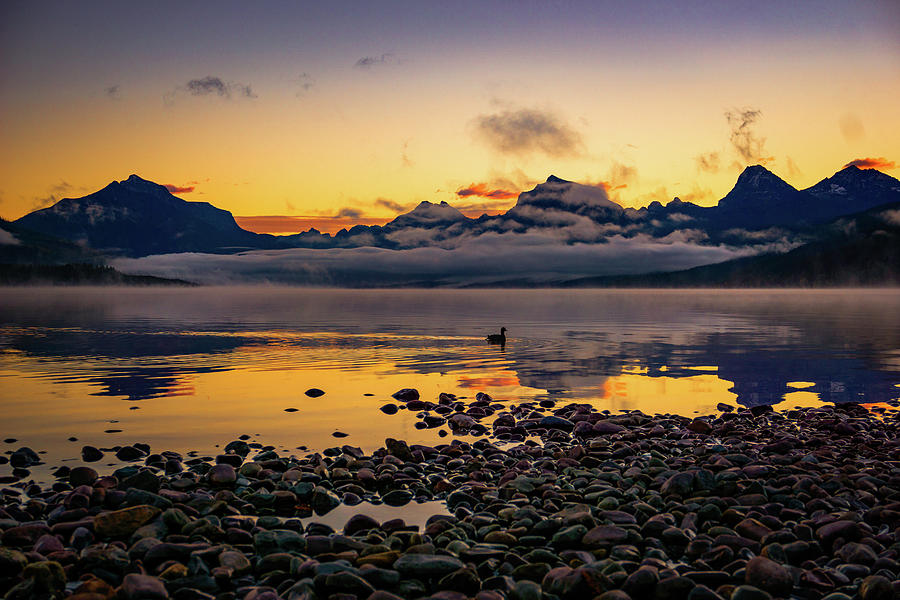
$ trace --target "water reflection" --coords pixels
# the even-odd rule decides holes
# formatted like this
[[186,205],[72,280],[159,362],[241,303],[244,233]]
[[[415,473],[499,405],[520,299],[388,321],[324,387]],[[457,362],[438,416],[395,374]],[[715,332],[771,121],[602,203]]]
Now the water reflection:
[[[892,291],[777,292],[493,291],[362,291],[240,288],[170,290],[6,289],[0,297],[0,404],[6,433],[58,457],[77,460],[80,442],[99,446],[146,441],[158,449],[215,451],[214,446],[245,433],[288,454],[300,446],[321,449],[335,444],[334,431],[350,434],[345,442],[372,449],[389,436],[430,444],[441,442],[437,429],[416,430],[417,415],[405,410],[391,417],[378,410],[399,387],[416,387],[429,400],[444,392],[470,397],[483,390],[502,402],[544,399],[587,401],[601,409],[688,413],[713,411],[718,402],[749,405],[860,401],[876,404],[900,398],[900,295]],[[484,337],[501,323],[508,329],[505,346],[489,344]],[[302,393],[311,386],[326,390],[326,395],[313,401]]]
[[[4,369],[65,381],[82,381],[93,387],[92,394],[135,400],[191,393],[190,376],[234,369],[365,369],[377,366],[387,371],[454,374],[461,388],[476,390],[532,390],[527,396],[600,400],[611,395],[609,382],[640,370],[640,377],[672,380],[707,375],[732,383],[728,389],[738,403],[748,406],[781,402],[797,389],[788,384],[801,380],[811,383],[805,390],[825,402],[867,401],[882,402],[897,398],[900,299],[893,291],[726,293],[693,292],[423,291],[357,291],[242,288],[235,290],[124,290],[118,295],[96,290],[59,291],[9,290],[0,303],[3,312],[0,348]],[[509,325],[508,343],[491,345],[484,339],[498,321]],[[641,398],[630,394],[631,408],[641,408]],[[672,402],[672,411],[692,408]]]

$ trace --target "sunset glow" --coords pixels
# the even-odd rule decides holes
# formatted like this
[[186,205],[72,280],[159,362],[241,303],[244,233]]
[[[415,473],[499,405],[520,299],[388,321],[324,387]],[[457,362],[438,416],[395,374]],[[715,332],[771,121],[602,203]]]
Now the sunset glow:
[[851,4],[828,1],[813,10],[808,5],[762,2],[738,16],[728,3],[567,3],[559,7],[501,2],[442,5],[406,2],[356,6],[353,11],[306,3],[254,7],[234,2],[179,5],[179,19],[153,7],[99,2],[43,6],[13,2],[3,6],[0,42],[0,106],[4,142],[0,151],[0,216],[11,220],[65,197],[79,197],[133,173],[168,185],[187,200],[208,202],[242,216],[248,229],[278,233],[298,231],[287,224],[333,232],[354,223],[383,223],[423,201],[448,201],[468,214],[495,213],[513,206],[516,194],[553,174],[577,182],[607,182],[621,204],[637,207],[678,197],[709,206],[726,194],[743,166],[760,163],[800,189],[858,161],[896,176],[900,134],[896,100],[900,95],[900,10],[894,1]]

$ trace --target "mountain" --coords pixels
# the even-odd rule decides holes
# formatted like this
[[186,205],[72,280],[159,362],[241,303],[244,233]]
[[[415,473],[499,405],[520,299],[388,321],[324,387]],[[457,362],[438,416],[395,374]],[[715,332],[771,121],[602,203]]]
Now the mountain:
[[102,263],[102,256],[78,244],[24,228],[16,224],[0,219],[0,264],[12,265],[17,264],[55,264],[78,263]]
[[422,227],[447,226],[460,221],[470,220],[458,210],[443,200],[439,205],[427,201],[423,201],[410,212],[400,215],[383,227],[387,230],[394,230],[406,227]]
[[128,179],[110,184],[98,191],[81,198],[66,198],[47,208],[30,213],[14,222],[19,227],[79,244],[109,255],[139,256],[177,252],[229,253],[241,250],[287,247],[274,236],[249,232],[240,228],[230,213],[205,202],[188,202],[172,195],[165,187],[143,179],[132,174]]
[[576,287],[841,287],[868,286],[900,286],[900,201],[852,215],[841,217],[823,226],[820,239],[803,245],[785,253],[772,253],[746,257],[680,271],[621,276],[584,278],[563,283],[562,285]]
[[[227,254],[260,249],[347,249],[371,247],[389,250],[405,250],[430,247],[449,250],[471,246],[478,240],[501,244],[528,239],[530,244],[602,244],[630,240],[643,243],[684,244],[757,253],[788,249],[821,240],[823,225],[839,217],[900,200],[900,181],[877,171],[849,167],[807,189],[798,190],[761,165],[745,168],[732,190],[714,206],[699,206],[676,198],[665,204],[656,201],[640,209],[623,207],[611,199],[603,186],[581,184],[550,175],[546,181],[520,194],[515,205],[503,214],[468,218],[448,203],[422,202],[412,210],[381,226],[355,226],[332,235],[313,230],[280,237],[241,230],[230,213],[203,202],[188,202],[172,195],[166,188],[134,175],[82,198],[64,199],[51,207],[27,215],[7,226],[45,237],[45,247],[54,236],[61,256],[79,252],[107,256],[139,257],[158,254],[191,252]],[[35,259],[30,262],[76,262],[71,259]],[[10,250],[0,244],[7,256],[23,250]],[[46,257],[54,252],[46,250],[33,255]]]
[[874,169],[860,169],[855,166],[848,166],[829,178],[824,179],[813,186],[803,190],[816,198],[820,205],[835,213],[842,213],[860,211],[894,202],[900,201],[900,181]]
[[0,285],[68,285],[165,286],[193,286],[194,284],[181,280],[144,275],[132,275],[124,274],[108,266],[81,263],[75,264],[0,264]]
[[805,220],[808,216],[809,206],[812,200],[809,195],[798,190],[761,165],[755,165],[746,168],[740,175],[733,189],[719,201],[713,219],[721,222],[725,226],[735,226],[747,229],[794,223]]

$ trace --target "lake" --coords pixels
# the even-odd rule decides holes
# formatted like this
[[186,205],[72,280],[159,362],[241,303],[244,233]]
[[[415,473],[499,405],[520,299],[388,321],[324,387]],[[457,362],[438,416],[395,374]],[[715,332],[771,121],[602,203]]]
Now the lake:
[[[462,290],[350,290],[262,287],[212,288],[60,288],[5,288],[0,293],[0,412],[5,452],[26,445],[43,452],[48,463],[79,461],[82,444],[108,447],[145,441],[155,449],[206,454],[243,434],[282,451],[300,454],[346,443],[372,451],[389,436],[432,445],[443,440],[436,429],[416,429],[417,417],[411,410],[388,415],[379,410],[400,388],[416,388],[427,401],[444,392],[470,398],[483,391],[502,404],[542,400],[591,403],[599,409],[688,414],[716,412],[716,404],[806,406],[829,402],[865,402],[877,410],[890,410],[900,396],[900,294],[895,290],[776,291]],[[485,336],[506,326],[508,341],[503,347],[486,343]],[[314,387],[326,392],[312,399],[303,392]]]

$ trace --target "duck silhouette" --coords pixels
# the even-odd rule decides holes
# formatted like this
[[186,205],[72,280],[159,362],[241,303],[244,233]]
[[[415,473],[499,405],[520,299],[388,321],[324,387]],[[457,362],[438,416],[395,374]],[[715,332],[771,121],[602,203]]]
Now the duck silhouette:
[[501,327],[499,334],[489,334],[485,339],[490,343],[495,344],[499,344],[504,345],[506,341],[506,335],[505,337],[506,327]]

